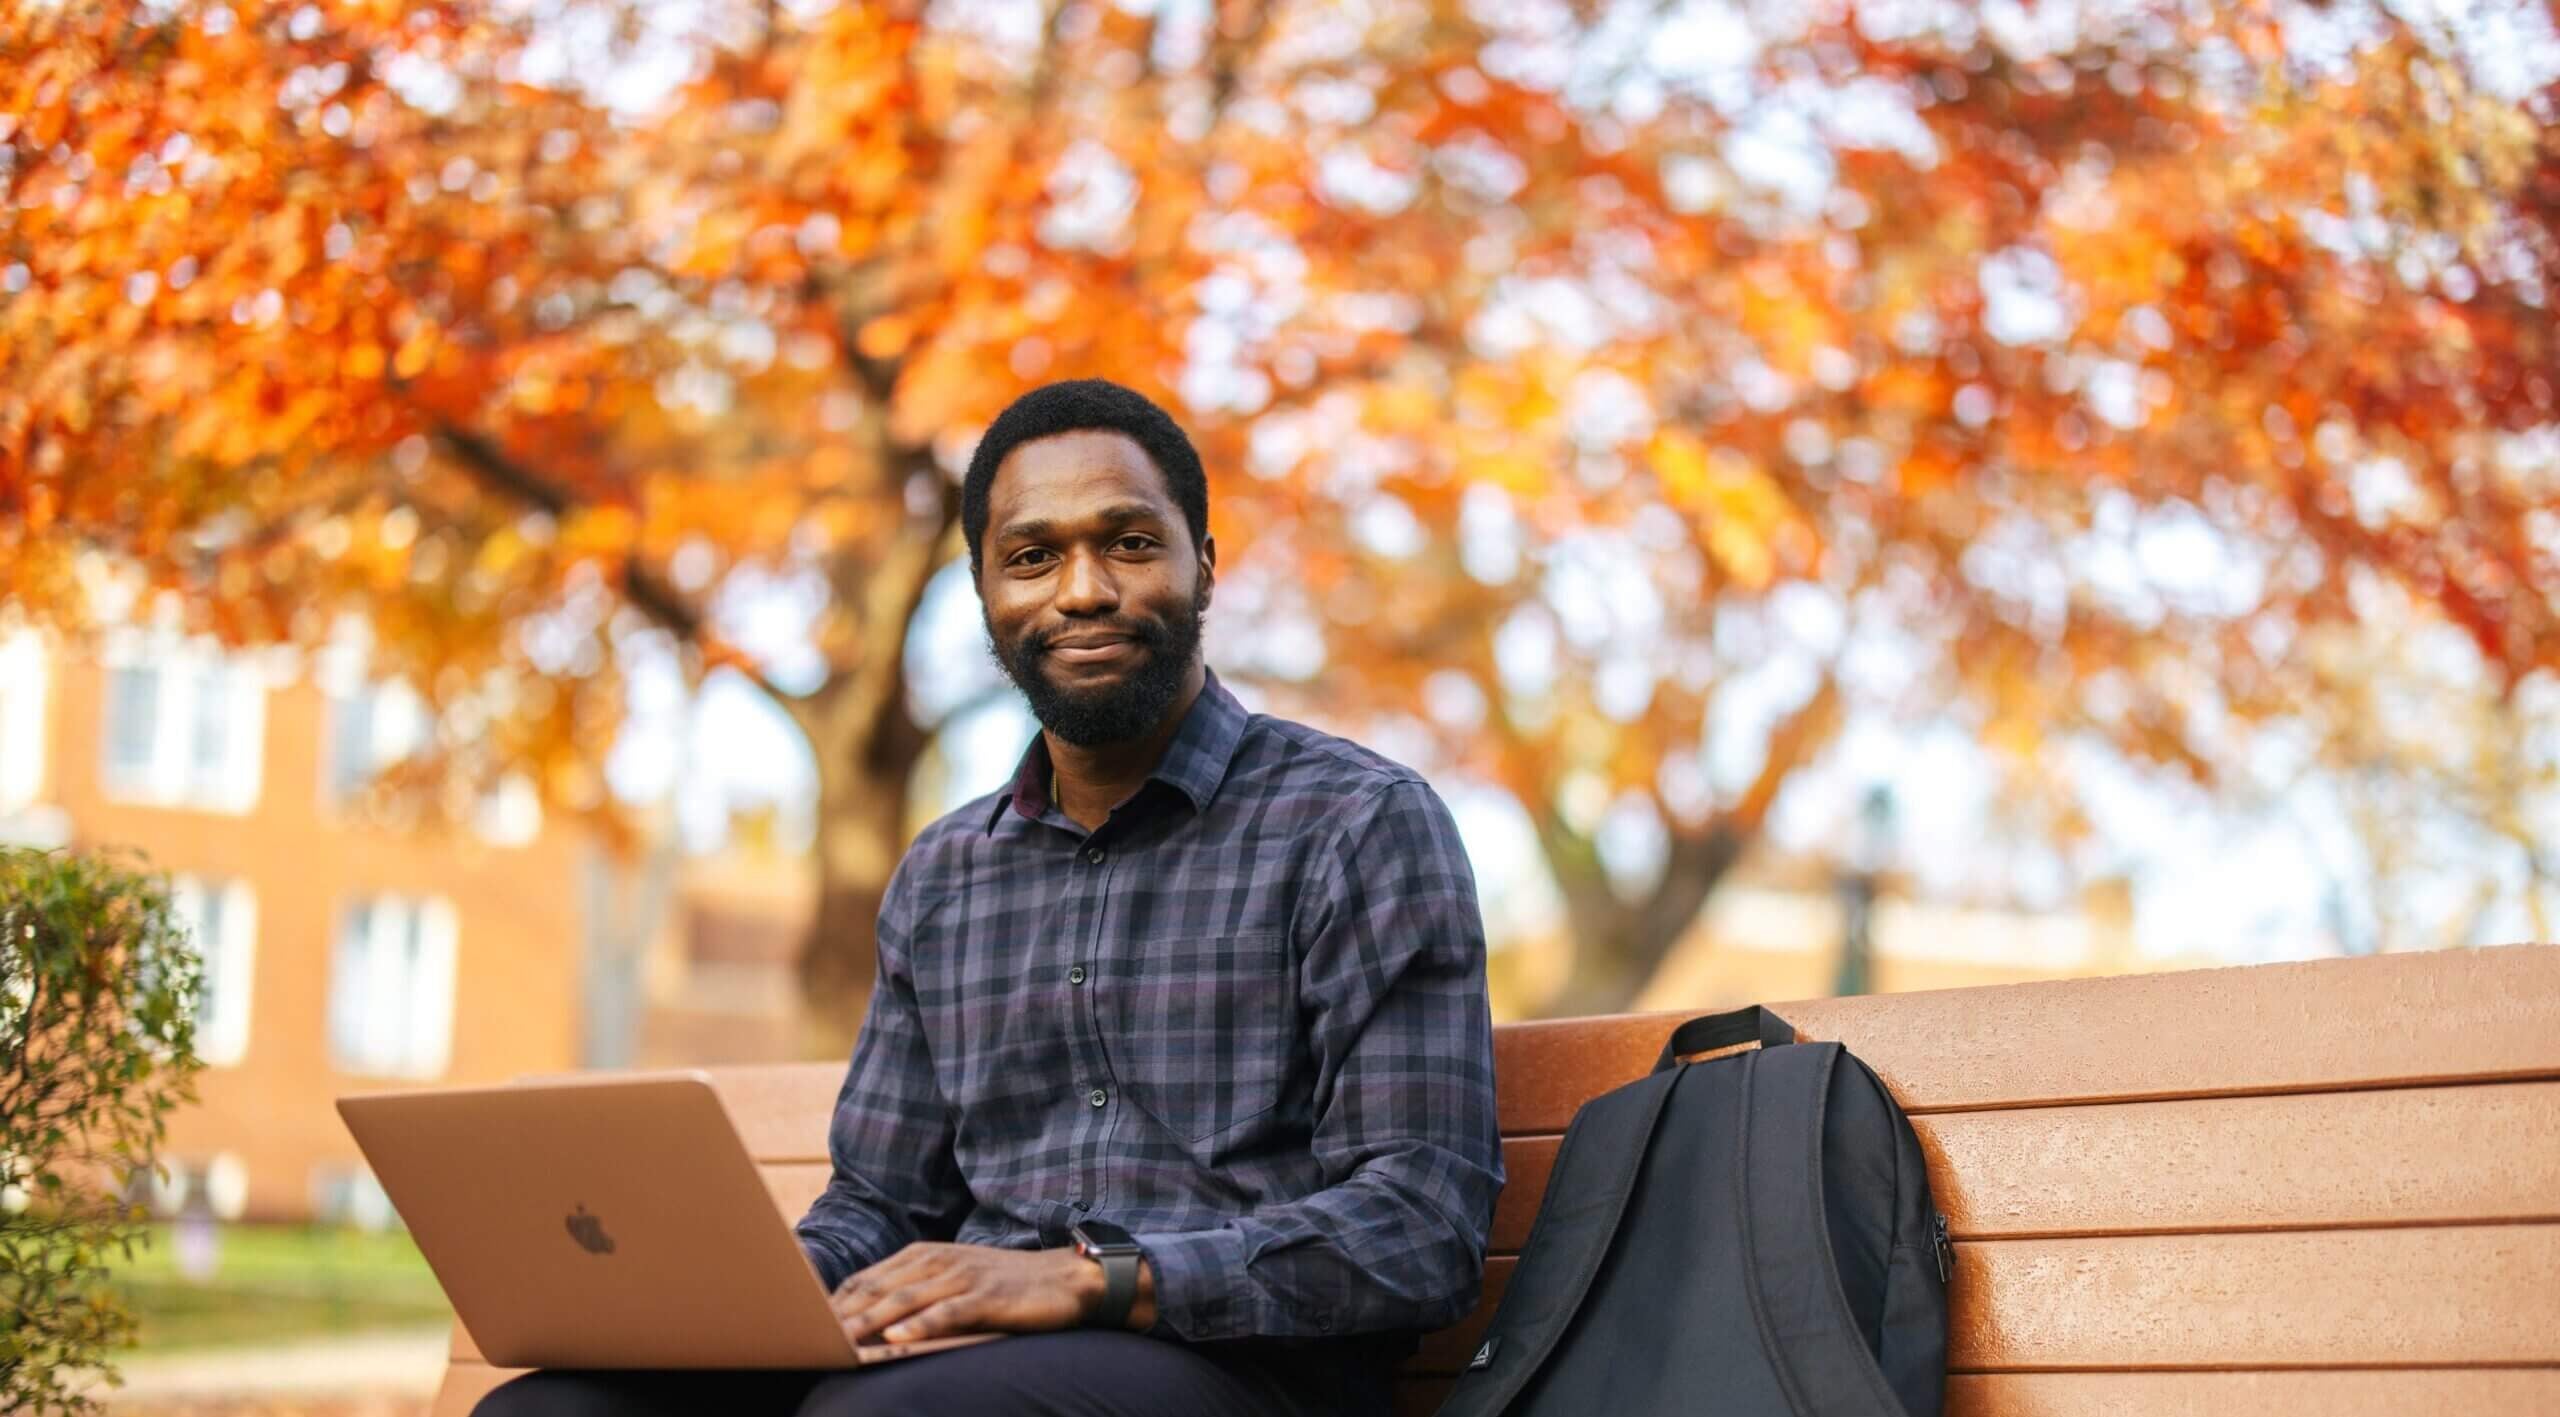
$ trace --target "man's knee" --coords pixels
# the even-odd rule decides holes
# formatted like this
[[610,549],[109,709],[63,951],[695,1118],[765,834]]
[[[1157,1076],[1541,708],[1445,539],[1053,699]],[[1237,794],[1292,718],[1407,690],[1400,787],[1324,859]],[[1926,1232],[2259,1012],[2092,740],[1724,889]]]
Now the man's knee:
[[1017,1417],[1085,1417],[1089,1414],[1258,1414],[1277,1410],[1276,1399],[1207,1357],[1164,1341],[1116,1331],[1071,1330],[1028,1335],[840,1374],[819,1381],[801,1405],[797,1417],[948,1417],[962,1413],[1004,1413]]
[[624,1417],[628,1409],[614,1402],[616,1395],[597,1375],[546,1370],[529,1373],[509,1381],[490,1391],[472,1408],[471,1417]]
[[708,1413],[744,1417],[790,1417],[819,1374],[778,1370],[608,1371],[539,1370],[492,1389],[473,1409],[470,1417],[705,1417]]

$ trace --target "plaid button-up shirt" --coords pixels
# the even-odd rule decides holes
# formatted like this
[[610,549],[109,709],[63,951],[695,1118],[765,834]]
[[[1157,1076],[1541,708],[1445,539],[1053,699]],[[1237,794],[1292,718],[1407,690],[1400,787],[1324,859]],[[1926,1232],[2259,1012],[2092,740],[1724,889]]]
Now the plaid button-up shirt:
[[1059,1246],[1087,1215],[1122,1224],[1144,1247],[1155,1276],[1160,1331],[1189,1341],[1429,1330],[1461,1318],[1477,1299],[1493,1204],[1504,1178],[1495,1109],[1482,928],[1471,871],[1449,810],[1416,773],[1346,741],[1245,709],[1211,676],[1152,778],[1090,835],[1051,804],[1046,743],[1035,738],[1011,786],[959,809],[924,831],[897,869],[878,919],[879,976],[829,1131],[833,1179],[797,1232],[828,1286],[920,1238],[1024,1248]]

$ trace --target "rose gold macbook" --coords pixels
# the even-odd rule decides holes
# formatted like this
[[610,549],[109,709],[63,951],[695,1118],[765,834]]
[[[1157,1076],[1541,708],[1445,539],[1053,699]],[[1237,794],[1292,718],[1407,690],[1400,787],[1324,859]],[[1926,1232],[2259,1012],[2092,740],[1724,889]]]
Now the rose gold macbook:
[[481,1353],[494,1366],[580,1368],[844,1368],[984,1341],[986,1334],[858,1349],[844,1337],[821,1285],[705,1073],[683,1071],[544,1080],[498,1087],[364,1094],[338,1098],[337,1108]]

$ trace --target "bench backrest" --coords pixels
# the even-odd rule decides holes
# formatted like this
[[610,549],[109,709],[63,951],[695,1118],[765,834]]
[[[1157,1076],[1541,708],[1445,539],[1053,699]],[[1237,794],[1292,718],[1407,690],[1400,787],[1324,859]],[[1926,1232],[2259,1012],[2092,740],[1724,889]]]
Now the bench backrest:
[[[1806,1037],[1841,1040],[1881,1074],[1914,1121],[1956,1239],[1948,1410],[1957,1417],[2075,1417],[2079,1414],[2560,1412],[2560,946],[2517,947],[1818,1001],[1778,1006]],[[1470,1319],[1427,1340],[1400,1377],[1400,1408],[1428,1413],[1489,1322],[1543,1193],[1560,1134],[1581,1101],[1644,1073],[1681,1014],[1540,1021],[1497,1029],[1497,1080],[1509,1180],[1496,1214],[1483,1303]],[[823,1136],[842,1066],[811,1064],[715,1070],[715,1078],[786,1218],[797,1218],[826,1182]],[[507,1372],[481,1365],[460,1327],[434,1417],[462,1417]]]

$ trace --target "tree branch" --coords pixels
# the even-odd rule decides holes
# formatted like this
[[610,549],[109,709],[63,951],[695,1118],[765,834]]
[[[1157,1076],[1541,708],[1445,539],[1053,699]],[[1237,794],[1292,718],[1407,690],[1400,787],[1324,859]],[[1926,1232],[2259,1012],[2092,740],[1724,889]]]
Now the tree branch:
[[[618,579],[624,599],[681,642],[716,655],[720,664],[741,674],[786,710],[794,697],[773,684],[761,669],[724,644],[707,628],[702,611],[680,595],[664,578],[631,553],[621,555]],[[572,493],[509,456],[491,438],[439,419],[432,425],[437,439],[457,462],[486,486],[557,520],[577,506]]]

